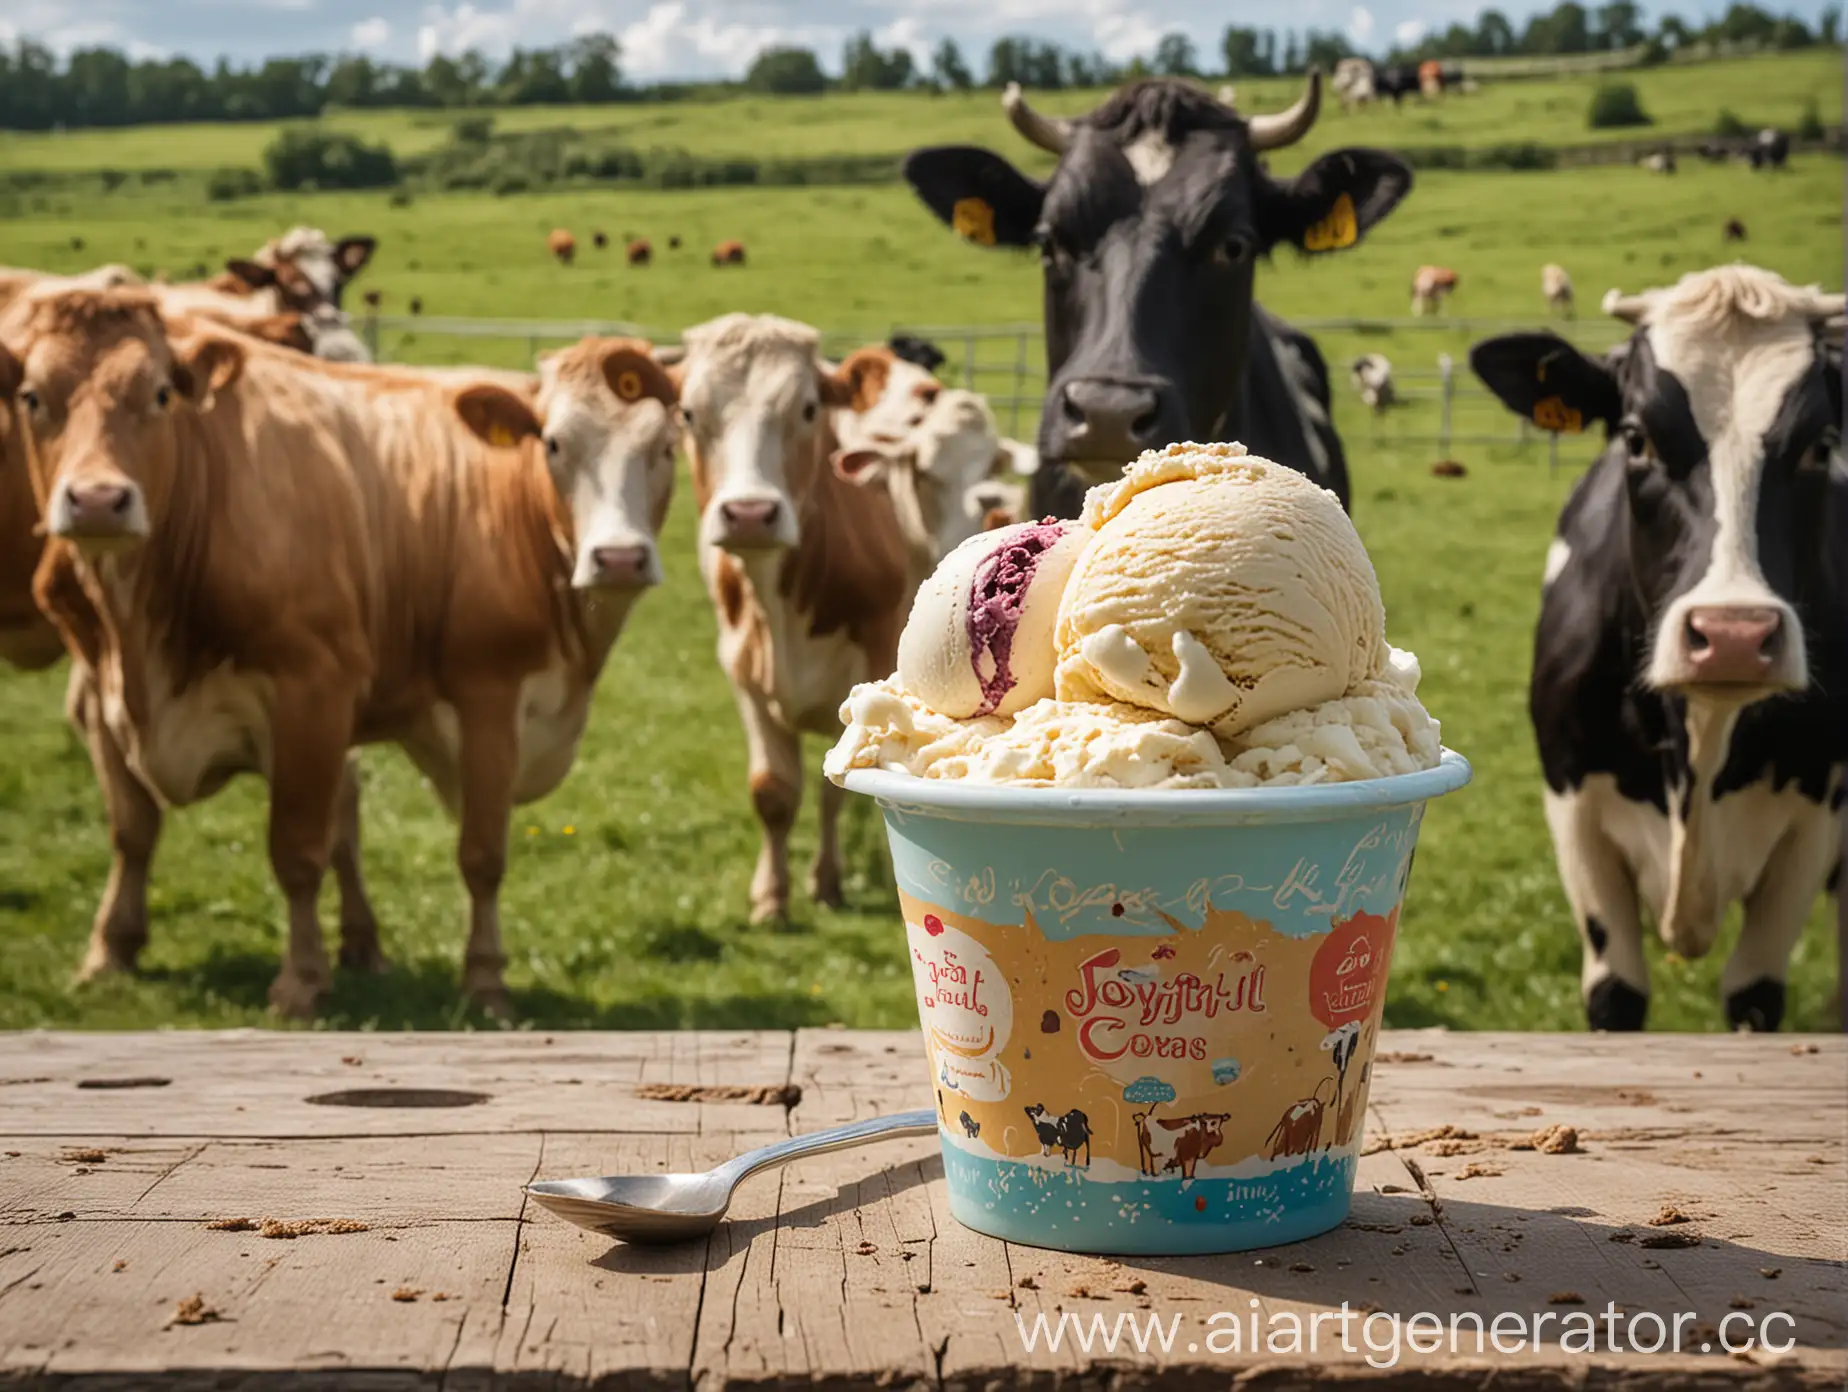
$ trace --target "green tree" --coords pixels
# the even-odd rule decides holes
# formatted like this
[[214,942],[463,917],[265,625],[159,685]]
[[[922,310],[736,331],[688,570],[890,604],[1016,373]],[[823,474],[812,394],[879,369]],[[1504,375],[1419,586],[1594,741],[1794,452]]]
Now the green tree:
[[1631,0],[1612,0],[1596,11],[1594,26],[1597,46],[1609,49],[1626,48],[1642,42],[1646,34],[1640,23],[1640,7]]
[[1821,11],[1818,24],[1818,38],[1823,45],[1835,46],[1840,40],[1842,10],[1839,5],[1829,5]]
[[565,72],[563,53],[556,49],[525,50],[515,47],[497,82],[503,100],[513,105],[550,105],[563,104],[571,100],[570,85]]
[[933,78],[943,87],[951,90],[966,91],[974,86],[973,76],[964,59],[959,47],[953,39],[946,37],[940,41],[933,52],[931,70]]
[[607,33],[591,33],[576,38],[570,45],[569,54],[571,73],[569,82],[571,101],[588,104],[613,102],[621,96],[620,43]]
[[761,50],[753,60],[746,74],[745,85],[754,91],[776,94],[817,94],[826,90],[826,79],[813,52],[804,48],[779,46]]
[[1517,43],[1516,34],[1505,14],[1495,9],[1486,9],[1480,13],[1477,19],[1475,46],[1477,53],[1490,56],[1509,54],[1515,50]]
[[1152,65],[1156,75],[1171,77],[1194,77],[1199,72],[1195,46],[1189,36],[1179,31],[1172,31],[1163,35],[1157,44]]

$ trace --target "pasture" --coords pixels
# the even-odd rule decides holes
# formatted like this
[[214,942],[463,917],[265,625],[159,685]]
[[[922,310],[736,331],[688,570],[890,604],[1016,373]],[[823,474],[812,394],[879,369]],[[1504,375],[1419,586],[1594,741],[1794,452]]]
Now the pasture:
[[[878,817],[858,804],[845,817],[849,910],[798,908],[787,930],[745,927],[746,887],[758,839],[744,783],[744,739],[712,651],[715,625],[694,564],[692,498],[682,486],[664,537],[668,584],[644,600],[614,654],[577,767],[556,795],[516,814],[503,905],[509,983],[523,1021],[536,1026],[908,1025],[915,1013]],[[293,221],[379,236],[380,252],[355,289],[383,291],[388,314],[420,296],[429,315],[631,320],[667,333],[729,309],[768,310],[880,338],[894,325],[1027,323],[1038,317],[1038,268],[1029,258],[962,246],[898,187],[611,194],[594,190],[519,198],[324,195],[200,206],[145,193],[74,208],[57,201],[8,224],[4,261],[64,270],[117,259],[153,270],[243,253]],[[1465,332],[1322,333],[1354,479],[1356,518],[1381,574],[1393,640],[1421,655],[1427,703],[1478,771],[1473,787],[1431,810],[1395,960],[1388,1024],[1579,1029],[1578,947],[1553,870],[1524,698],[1539,575],[1556,511],[1594,446],[1568,439],[1555,476],[1542,445],[1458,448],[1467,478],[1432,477],[1434,409],[1411,404],[1376,424],[1351,398],[1344,364],[1366,348],[1409,370],[1467,350]],[[281,904],[264,855],[262,786],[246,779],[203,806],[172,814],[156,865],[145,976],[70,989],[109,856],[88,759],[61,722],[62,670],[0,682],[0,1027],[258,1024],[281,941]],[[1575,277],[1584,319],[1609,285],[1635,290],[1739,254],[1797,281],[1841,282],[1841,162],[1804,155],[1782,176],[1687,163],[1673,179],[1610,166],[1545,174],[1424,174],[1402,209],[1357,251],[1312,262],[1284,252],[1259,271],[1259,297],[1285,316],[1403,316],[1414,267],[1437,261],[1462,273],[1449,315],[1540,322],[1539,264],[1558,259]],[[466,916],[451,827],[401,756],[374,750],[365,756],[365,863],[394,969],[382,978],[338,976],[326,1019],[338,1027],[438,1027],[471,1023],[456,994]],[[685,128],[651,138],[704,150],[747,139],[789,150],[901,149],[914,138],[981,141],[1030,163],[988,93],[973,99],[915,97],[602,110],[610,121],[675,119]],[[1816,83],[1827,120],[1840,119],[1835,62],[1767,60],[1638,74],[1647,107],[1663,116],[1675,85],[1707,73],[1705,125],[1720,104],[1760,120]],[[1712,959],[1681,963],[1652,948],[1655,1028],[1720,1028],[1717,979],[1730,931]],[[1829,1020],[1836,967],[1830,910],[1819,904],[1793,962],[1788,1027],[1819,1028]],[[1519,103],[1566,102],[1582,127],[1583,83],[1519,84],[1427,115],[1408,106],[1398,122],[1455,121],[1458,139]],[[385,346],[411,361],[523,363],[527,341],[464,342],[420,332]],[[26,150],[45,167],[75,168],[102,149],[87,135],[0,143],[0,163]],[[141,131],[115,138],[113,160],[182,161],[194,133]],[[635,271],[587,244],[591,227],[652,238],[656,264]],[[1316,145],[1392,139],[1391,111],[1324,121]],[[705,251],[728,235],[750,243],[750,266],[714,271]],[[549,227],[578,232],[579,264],[561,269],[543,251]],[[1756,62],[1784,64],[1751,92],[1715,95]],[[1513,435],[1512,421],[1481,405],[1458,428]],[[1719,227],[1735,215],[1751,229],[1742,249],[1722,246]],[[812,783],[795,850],[804,859],[814,844]],[[262,141],[260,132],[222,127],[198,139]],[[1591,323],[1585,341],[1612,342],[1616,326]],[[855,146],[887,103],[874,146]],[[386,139],[418,119],[384,116]],[[201,165],[242,159],[212,148]]]

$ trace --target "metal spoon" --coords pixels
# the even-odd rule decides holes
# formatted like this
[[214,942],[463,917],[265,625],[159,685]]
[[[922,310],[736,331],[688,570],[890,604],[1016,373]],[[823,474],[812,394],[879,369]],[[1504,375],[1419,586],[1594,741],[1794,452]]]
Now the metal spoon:
[[920,1109],[812,1132],[748,1151],[704,1173],[592,1177],[535,1182],[524,1188],[539,1204],[577,1226],[631,1243],[660,1244],[688,1240],[708,1233],[723,1220],[736,1186],[747,1177],[803,1157],[852,1148],[878,1140],[938,1131],[937,1115],[932,1109]]

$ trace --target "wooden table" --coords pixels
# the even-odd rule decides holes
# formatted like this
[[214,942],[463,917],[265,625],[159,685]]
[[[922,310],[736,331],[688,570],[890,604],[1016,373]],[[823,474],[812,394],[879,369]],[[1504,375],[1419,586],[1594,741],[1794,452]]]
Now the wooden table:
[[[1383,1040],[1354,1212],[1343,1229],[1284,1250],[1219,1258],[1101,1260],[1009,1245],[966,1231],[949,1218],[933,1139],[819,1158],[744,1186],[732,1220],[706,1243],[677,1249],[630,1249],[570,1228],[522,1200],[531,1177],[703,1167],[766,1139],[930,1100],[915,1035],[813,1030],[753,1033],[384,1035],[303,1033],[0,1036],[0,1381],[83,1387],[714,1387],[806,1384],[926,1387],[1280,1388],[1375,1378],[1403,1387],[1748,1386],[1841,1387],[1848,1369],[1848,1192],[1843,1142],[1848,1050],[1841,1038],[1390,1034]],[[1326,1322],[1319,1354],[1209,1350],[1211,1313],[1262,1314],[1264,1337],[1288,1342],[1286,1317],[1339,1309],[1382,1313],[1374,1342],[1387,1346],[1392,1315],[1605,1312],[1649,1343],[1651,1312],[1709,1341],[1728,1315],[1789,1314],[1797,1346],[1786,1354],[1567,1352],[1555,1339],[1521,1353],[1403,1354],[1396,1369],[1370,1368],[1357,1314],[1347,1354]],[[1123,1312],[1181,1323],[1171,1351],[1024,1349],[1016,1321]],[[1504,1142],[1558,1122],[1579,1128],[1581,1154],[1508,1149]],[[799,1088],[799,1102],[702,1099],[702,1087]],[[678,1085],[686,1100],[639,1099],[649,1084]],[[1651,1226],[1667,1205],[1692,1221]]]

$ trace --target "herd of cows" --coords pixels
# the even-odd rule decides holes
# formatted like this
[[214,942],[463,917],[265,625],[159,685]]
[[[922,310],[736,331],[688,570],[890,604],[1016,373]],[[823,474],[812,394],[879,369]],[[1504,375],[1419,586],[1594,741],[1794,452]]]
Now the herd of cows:
[[[1002,440],[981,397],[937,382],[930,345],[899,339],[824,361],[815,329],[775,316],[730,314],[687,330],[677,346],[596,337],[542,359],[536,373],[370,365],[340,302],[374,245],[297,228],[202,285],[140,286],[115,267],[76,277],[0,271],[0,657],[25,668],[71,659],[66,714],[88,744],[108,815],[113,858],[82,972],[131,969],[148,933],[147,878],[162,815],[252,771],[270,785],[269,860],[288,905],[288,949],[269,998],[279,1012],[312,1014],[333,982],[315,904],[330,867],[340,890],[340,963],[363,971],[384,963],[360,865],[357,746],[399,743],[455,817],[470,919],[462,987],[488,1009],[507,1009],[497,905],[511,807],[554,789],[572,766],[597,680],[635,602],[664,577],[658,542],[682,452],[690,464],[698,557],[748,746],[749,795],[764,837],[749,896],[753,921],[784,916],[791,900],[788,837],[802,798],[801,733],[833,734],[849,686],[889,672],[913,591],[945,550],[1021,513],[1076,517],[1084,490],[1145,449],[1184,439],[1238,439],[1349,497],[1326,365],[1313,342],[1254,302],[1255,264],[1281,243],[1318,255],[1353,246],[1410,191],[1410,168],[1384,150],[1338,149],[1280,180],[1259,159],[1309,131],[1322,97],[1315,74],[1293,107],[1250,118],[1183,81],[1139,81],[1079,119],[1047,118],[1011,88],[1003,105],[1016,132],[1059,158],[1043,182],[984,148],[918,149],[904,171],[925,205],[968,242],[1037,248],[1044,278],[1049,382],[1036,448]],[[1848,476],[1841,459],[1843,298],[1731,265],[1603,305],[1634,330],[1611,354],[1588,358],[1552,333],[1511,334],[1476,345],[1471,366],[1506,406],[1551,431],[1602,430],[1604,446],[1563,511],[1547,563],[1530,699],[1558,864],[1583,944],[1585,1009],[1594,1028],[1639,1029],[1648,1007],[1645,917],[1681,955],[1704,954],[1735,901],[1746,923],[1721,979],[1729,1022],[1776,1029],[1791,950],[1843,847]],[[823,782],[811,895],[840,902],[839,789]]]

